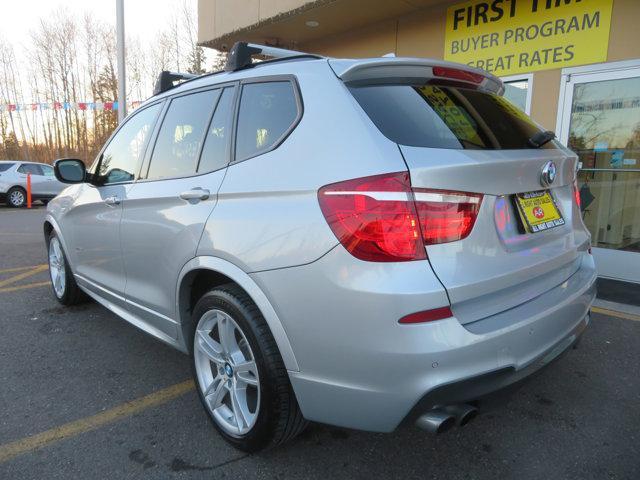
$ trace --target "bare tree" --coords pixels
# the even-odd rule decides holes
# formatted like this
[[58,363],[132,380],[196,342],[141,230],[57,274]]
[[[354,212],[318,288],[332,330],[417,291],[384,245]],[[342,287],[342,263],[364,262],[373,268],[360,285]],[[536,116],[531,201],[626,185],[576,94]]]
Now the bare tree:
[[[15,47],[9,42],[0,38],[0,105],[13,104],[13,108],[0,107],[0,158],[21,158],[48,161],[61,156],[73,156],[90,161],[117,125],[117,114],[109,107],[117,98],[116,51],[115,28],[88,14],[81,15],[69,9],[62,8],[43,15],[30,35],[28,45]],[[158,74],[163,70],[185,70],[198,74],[204,73],[206,65],[218,71],[224,64],[227,54],[203,49],[197,42],[197,18],[193,1],[177,0],[178,5],[172,18],[159,30],[152,42],[142,42],[134,35],[127,38],[127,82],[128,98],[141,101],[150,96]],[[30,105],[25,109],[18,109],[15,105]],[[97,106],[109,108],[89,108]]]

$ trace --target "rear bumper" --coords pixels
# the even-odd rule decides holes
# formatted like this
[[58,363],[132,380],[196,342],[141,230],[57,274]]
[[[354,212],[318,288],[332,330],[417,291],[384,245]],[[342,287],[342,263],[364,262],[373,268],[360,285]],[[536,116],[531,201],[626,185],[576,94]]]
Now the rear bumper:
[[582,255],[580,268],[567,280],[530,301],[474,324],[472,332],[453,318],[420,325],[398,325],[397,320],[406,314],[443,305],[428,265],[422,265],[420,273],[414,269],[422,262],[409,262],[399,265],[363,265],[338,246],[317,262],[306,266],[252,274],[276,309],[292,344],[301,371],[288,373],[302,411],[307,419],[350,428],[375,431],[392,431],[416,409],[477,398],[528,376],[574,343],[588,323],[588,312],[595,295],[596,272],[592,257],[586,253]]
[[404,419],[408,422],[415,420],[423,413],[437,406],[451,404],[457,404],[470,402],[507,388],[525,379],[561,357],[571,346],[576,345],[590,322],[590,313],[587,314],[569,334],[560,340],[540,356],[527,365],[517,369],[513,366],[504,367],[495,371],[483,373],[469,378],[438,386],[423,396]]

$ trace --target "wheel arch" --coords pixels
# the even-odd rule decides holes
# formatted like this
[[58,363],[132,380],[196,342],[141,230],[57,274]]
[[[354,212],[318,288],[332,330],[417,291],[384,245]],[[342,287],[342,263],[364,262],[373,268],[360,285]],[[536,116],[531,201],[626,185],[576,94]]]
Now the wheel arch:
[[213,286],[221,285],[227,283],[235,283],[246,292],[260,310],[271,331],[287,370],[300,371],[286,332],[273,307],[264,293],[252,278],[245,272],[237,266],[221,258],[205,256],[200,256],[193,259],[186,264],[181,271],[178,279],[176,295],[176,311],[180,325],[178,342],[185,346],[187,351],[191,351],[191,341],[189,337],[191,332],[191,309],[199,297]]
[[58,224],[51,214],[49,212],[44,219],[43,227],[43,231],[45,242],[47,249],[49,245],[49,239],[51,232],[55,231],[56,235],[60,242],[65,253],[67,261],[71,267],[73,267],[71,258],[70,251],[64,237]]

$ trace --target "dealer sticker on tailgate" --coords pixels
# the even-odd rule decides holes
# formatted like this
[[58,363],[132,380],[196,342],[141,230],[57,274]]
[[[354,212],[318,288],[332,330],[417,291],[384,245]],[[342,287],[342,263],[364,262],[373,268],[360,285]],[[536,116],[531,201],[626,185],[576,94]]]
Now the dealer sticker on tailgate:
[[541,231],[566,224],[556,205],[549,191],[537,191],[533,192],[521,193],[516,195],[516,201],[521,218],[527,230],[532,233]]

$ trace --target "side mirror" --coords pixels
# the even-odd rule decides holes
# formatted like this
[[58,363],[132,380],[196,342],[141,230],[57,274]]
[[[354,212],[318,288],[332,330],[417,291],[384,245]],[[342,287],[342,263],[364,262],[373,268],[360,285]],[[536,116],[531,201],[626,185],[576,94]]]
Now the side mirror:
[[81,183],[86,182],[86,168],[83,162],[78,159],[64,158],[66,159],[59,159],[54,162],[54,170],[55,176],[60,182],[72,184]]

